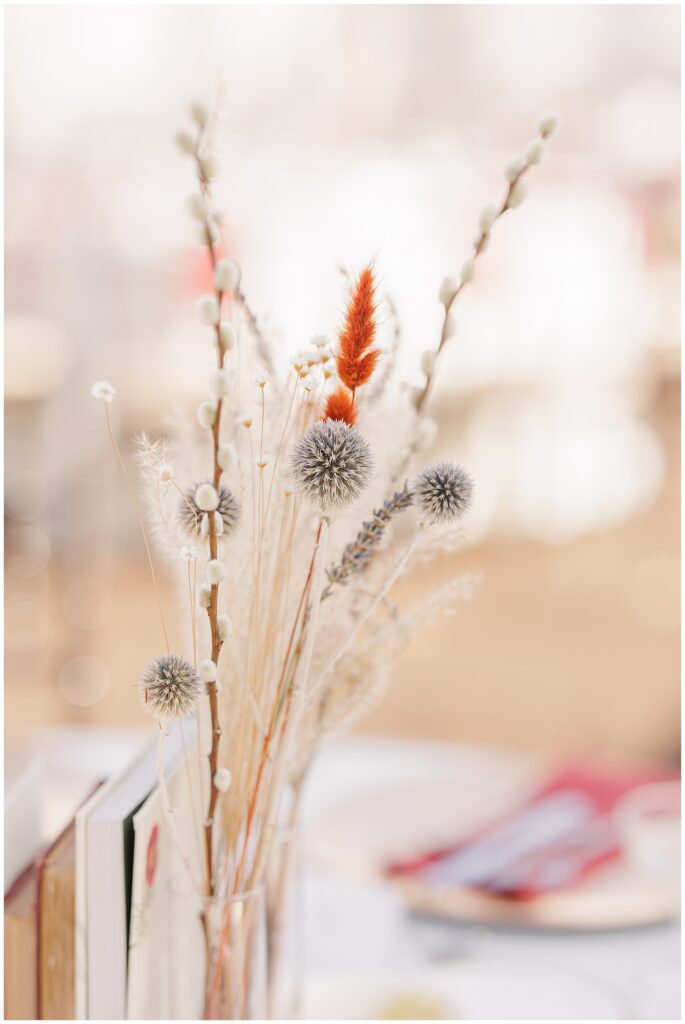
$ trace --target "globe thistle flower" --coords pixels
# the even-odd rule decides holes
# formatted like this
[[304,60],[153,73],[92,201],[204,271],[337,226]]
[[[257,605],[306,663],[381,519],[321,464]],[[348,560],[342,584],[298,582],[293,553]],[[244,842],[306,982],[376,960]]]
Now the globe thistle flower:
[[197,672],[189,662],[175,654],[166,654],[154,659],[147,667],[140,680],[140,687],[143,701],[147,709],[157,718],[164,720],[183,718],[194,712],[201,693],[201,684]]
[[[187,489],[179,504],[179,520],[183,528],[190,534],[194,534],[200,530],[205,510],[199,506],[196,496],[201,487],[207,486],[211,487],[211,483],[207,485],[195,485]],[[224,533],[231,532],[238,523],[240,516],[240,507],[238,501],[229,489],[222,486],[217,491],[218,504],[215,506],[216,514],[220,517]],[[207,504],[203,500],[201,504]]]
[[290,468],[298,489],[323,512],[349,504],[357,498],[368,484],[373,467],[373,461],[369,445],[357,429],[342,421],[327,420],[313,424],[294,446],[290,459]]
[[460,466],[444,461],[440,461],[429,465],[423,469],[414,482],[413,491],[415,503],[430,522],[445,522],[462,517],[470,506],[473,489],[472,478]]

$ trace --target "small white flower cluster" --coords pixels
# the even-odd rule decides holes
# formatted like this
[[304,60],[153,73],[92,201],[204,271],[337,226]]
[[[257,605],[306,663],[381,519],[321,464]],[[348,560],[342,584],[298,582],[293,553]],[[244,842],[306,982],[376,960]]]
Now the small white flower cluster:
[[96,399],[110,403],[117,392],[112,384],[105,380],[99,380],[94,383],[91,388],[91,396]]
[[328,382],[335,376],[335,369],[334,354],[330,340],[325,335],[317,335],[312,338],[310,347],[298,353],[290,360],[290,364],[302,384],[303,389],[308,392],[313,391],[321,381]]

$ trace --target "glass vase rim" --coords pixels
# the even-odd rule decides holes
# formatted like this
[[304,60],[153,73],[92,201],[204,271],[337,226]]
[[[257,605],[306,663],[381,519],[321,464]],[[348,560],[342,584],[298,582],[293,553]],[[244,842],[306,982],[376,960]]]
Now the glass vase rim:
[[243,890],[223,896],[217,894],[211,895],[189,886],[187,877],[184,872],[180,871],[167,879],[167,889],[174,896],[187,899],[194,898],[203,904],[208,904],[218,906],[228,906],[243,903],[254,902],[265,897],[265,884],[261,883]]

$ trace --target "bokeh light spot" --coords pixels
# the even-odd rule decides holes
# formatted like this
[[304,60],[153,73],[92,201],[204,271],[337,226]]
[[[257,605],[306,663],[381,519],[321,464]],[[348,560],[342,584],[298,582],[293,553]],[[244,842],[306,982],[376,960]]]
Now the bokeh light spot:
[[90,655],[80,655],[72,658],[63,665],[59,673],[58,680],[59,689],[65,699],[76,706],[85,707],[92,706],[104,699],[111,685],[110,675],[106,665],[100,660]]

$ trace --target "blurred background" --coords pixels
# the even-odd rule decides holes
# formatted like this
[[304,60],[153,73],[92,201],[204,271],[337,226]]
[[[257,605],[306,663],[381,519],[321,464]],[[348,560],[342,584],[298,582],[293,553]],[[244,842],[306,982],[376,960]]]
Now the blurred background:
[[[533,172],[527,203],[497,225],[473,286],[466,290],[430,409],[441,429],[436,454],[450,453],[470,469],[478,484],[468,546],[430,573],[447,577],[459,568],[482,575],[479,591],[457,618],[433,625],[398,663],[392,689],[363,731],[636,760],[675,761],[679,752],[679,497],[680,13],[675,6],[392,7],[66,6],[7,8],[5,61],[6,727],[9,738],[36,724],[143,724],[134,683],[157,641],[157,613],[136,521],[90,385],[106,377],[120,392],[110,411],[122,444],[143,428],[158,435],[173,405],[194,404],[207,372],[203,334],[194,310],[205,267],[186,205],[193,177],[171,141],[187,121],[189,100],[224,93],[217,196],[249,301],[280,350],[291,355],[319,331],[335,333],[343,300],[340,264],[356,269],[373,256],[385,291],[393,298],[403,335],[402,378],[418,383],[421,352],[434,345],[440,328],[438,288],[468,257],[481,206],[504,195],[503,165],[533,134],[539,114],[557,108],[564,121],[547,162]],[[424,569],[405,583],[405,596],[427,584]]]

